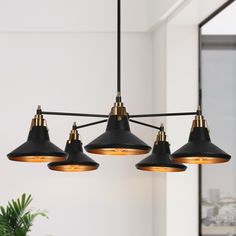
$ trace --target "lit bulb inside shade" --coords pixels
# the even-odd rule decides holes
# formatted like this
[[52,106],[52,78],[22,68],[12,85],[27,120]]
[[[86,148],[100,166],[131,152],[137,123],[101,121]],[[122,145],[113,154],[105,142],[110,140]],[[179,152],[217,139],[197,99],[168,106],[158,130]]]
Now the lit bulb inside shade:
[[180,163],[193,164],[214,164],[228,162],[228,159],[224,158],[214,157],[209,157],[205,156],[203,157],[199,157],[195,156],[197,157],[185,157],[175,158],[175,161]]
[[117,155],[121,156],[128,155],[134,155],[145,154],[149,152],[149,150],[134,149],[120,148],[99,148],[97,149],[92,149],[87,152],[89,152],[94,154],[111,155]]
[[185,171],[186,167],[185,169],[183,168],[166,167],[164,167],[158,166],[160,167],[154,166],[150,166],[148,167],[139,167],[138,169],[146,171],[159,172],[180,172]]
[[9,159],[13,161],[24,162],[33,162],[37,163],[48,162],[57,161],[61,161],[65,160],[65,157],[55,156],[17,156],[15,157],[9,157]]
[[83,165],[72,165],[74,164],[68,165],[67,164],[65,165],[49,166],[50,169],[55,171],[70,172],[79,172],[95,170],[97,169],[97,166]]

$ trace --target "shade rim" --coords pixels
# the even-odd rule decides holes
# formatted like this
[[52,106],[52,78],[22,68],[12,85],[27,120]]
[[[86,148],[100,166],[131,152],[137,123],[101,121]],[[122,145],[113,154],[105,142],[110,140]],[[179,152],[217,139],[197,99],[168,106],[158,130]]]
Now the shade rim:
[[30,162],[39,163],[46,162],[61,161],[65,160],[66,156],[62,156],[56,155],[58,156],[50,155],[18,155],[16,156],[8,156],[8,159],[12,161],[21,162]]
[[72,172],[77,172],[90,171],[98,169],[99,165],[98,163],[94,162],[83,162],[83,163],[76,161],[69,161],[65,160],[67,161],[53,162],[48,164],[48,168],[55,171]]
[[92,171],[98,169],[98,166],[84,165],[61,165],[57,166],[54,166],[48,167],[50,170],[63,172],[79,172]]
[[89,153],[101,155],[115,155],[119,156],[132,155],[142,155],[146,154],[150,152],[150,149],[146,148],[146,149],[131,147],[127,147],[122,146],[118,147],[119,146],[116,146],[112,147],[101,147],[97,148],[97,147],[85,149]]
[[186,167],[175,167],[159,166],[137,166],[136,164],[136,168],[143,171],[159,172],[182,172],[186,170]]
[[67,153],[65,152],[49,152],[51,153],[47,152],[32,152],[28,153],[27,152],[23,153],[11,153],[7,154],[8,159],[9,158],[21,156],[52,156],[65,157],[66,159]]
[[212,153],[208,153],[207,152],[203,153],[174,153],[171,155],[175,160],[175,158],[188,157],[194,157],[199,156],[199,157],[220,158],[230,159],[232,157],[228,154],[225,154],[221,153],[223,154],[218,153],[220,154],[214,153],[216,154]]
[[[179,164],[180,163],[159,163],[161,164],[155,163],[157,164],[153,163],[148,164],[142,163],[138,163],[137,165],[136,163],[136,168],[140,170],[153,171],[168,172],[167,170],[169,169],[171,173],[172,172],[178,172],[185,171],[187,168],[187,166]],[[164,170],[165,169],[166,171],[161,171],[162,168]],[[156,170],[159,169],[161,169],[160,170]],[[171,170],[172,168],[172,171]]]
[[183,155],[181,156],[177,156],[173,157],[173,160],[179,163],[194,164],[218,164],[228,162],[230,159],[230,157],[211,156],[197,155],[195,156]]
[[86,165],[95,166],[99,166],[99,164],[95,162],[88,162],[90,161],[85,162],[73,161],[74,160],[70,161],[66,160],[65,161],[61,161],[53,162],[49,163],[48,166],[52,166],[67,165]]

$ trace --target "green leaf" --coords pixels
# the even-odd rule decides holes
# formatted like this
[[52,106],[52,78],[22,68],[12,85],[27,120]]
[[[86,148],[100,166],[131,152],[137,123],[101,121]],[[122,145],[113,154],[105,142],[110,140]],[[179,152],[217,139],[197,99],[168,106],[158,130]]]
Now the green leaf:
[[44,211],[32,211],[31,209],[27,209],[32,201],[32,197],[33,196],[29,195],[28,196],[24,193],[21,197],[15,200],[11,200],[7,205],[6,207],[0,206],[0,235],[3,236],[27,236],[27,233],[31,231],[31,228],[36,217],[40,216],[43,217],[47,218],[47,213]]

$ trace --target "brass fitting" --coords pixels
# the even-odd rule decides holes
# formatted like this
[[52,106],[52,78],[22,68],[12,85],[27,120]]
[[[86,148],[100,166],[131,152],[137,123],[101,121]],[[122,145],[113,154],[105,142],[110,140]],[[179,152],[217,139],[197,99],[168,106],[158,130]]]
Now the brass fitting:
[[34,126],[47,126],[46,123],[45,119],[44,119],[42,114],[37,114],[37,116],[36,114],[32,120],[31,124],[31,128]]
[[166,134],[164,130],[164,127],[163,122],[160,127],[160,130],[157,135],[155,143],[156,145],[160,142],[162,141],[166,141]]
[[206,120],[205,120],[203,115],[196,115],[194,121],[193,119],[192,128],[193,129],[197,127],[207,127],[207,123]]
[[129,114],[126,112],[126,108],[124,107],[122,102],[115,102],[114,105],[111,110],[110,115],[110,116],[113,115],[122,116],[126,116]]
[[47,125],[45,119],[43,117],[42,112],[40,104],[37,108],[36,114],[32,120],[31,124],[31,128],[34,126],[43,126],[47,127]]
[[166,141],[166,135],[165,131],[162,130],[158,132],[156,139],[155,144],[157,144],[162,141]]
[[75,140],[79,140],[79,135],[78,131],[73,129],[74,130],[70,130],[72,131],[70,132],[68,141],[71,142]]
[[74,123],[71,131],[69,135],[69,139],[68,140],[69,143],[75,140],[79,140],[79,135],[78,131],[76,127],[77,127],[76,124],[77,123]]

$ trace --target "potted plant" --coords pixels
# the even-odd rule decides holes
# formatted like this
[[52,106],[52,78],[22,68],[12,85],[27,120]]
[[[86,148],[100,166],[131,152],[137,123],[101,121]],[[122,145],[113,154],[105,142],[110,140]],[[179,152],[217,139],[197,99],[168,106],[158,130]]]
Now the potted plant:
[[26,196],[25,192],[21,197],[16,200],[12,200],[8,203],[6,207],[0,206],[0,235],[3,236],[27,236],[27,235],[31,230],[31,228],[36,217],[40,216],[45,217],[47,217],[46,212],[42,211],[34,211],[30,209],[28,209],[29,204],[33,201],[31,195]]

